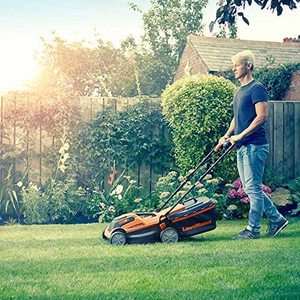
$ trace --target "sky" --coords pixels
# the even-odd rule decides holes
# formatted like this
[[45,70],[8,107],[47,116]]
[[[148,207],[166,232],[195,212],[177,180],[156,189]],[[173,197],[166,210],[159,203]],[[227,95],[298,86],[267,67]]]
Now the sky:
[[[40,36],[47,37],[54,31],[58,36],[71,42],[84,40],[91,41],[95,38],[95,33],[99,34],[102,40],[111,42],[117,47],[127,36],[131,35],[138,39],[143,32],[143,22],[140,14],[131,10],[126,0],[0,0],[0,94],[12,90],[24,87],[38,72],[38,66],[34,58],[34,52],[41,49]],[[267,10],[261,10],[253,5],[244,12],[250,22],[250,26],[238,21],[238,35],[239,39],[274,41],[282,41],[284,37],[291,37],[296,38],[300,33],[300,3],[298,9],[294,10],[285,9],[282,16],[278,17]],[[203,10],[204,18],[203,22],[205,26],[204,35],[211,36],[207,25],[214,19],[217,6],[217,0],[209,0],[208,6]],[[130,0],[144,10],[150,7],[150,0]]]

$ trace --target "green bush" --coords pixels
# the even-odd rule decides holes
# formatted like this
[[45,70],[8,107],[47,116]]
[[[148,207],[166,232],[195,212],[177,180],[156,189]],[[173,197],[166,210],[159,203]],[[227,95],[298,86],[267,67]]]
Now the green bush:
[[263,83],[268,91],[269,99],[274,100],[279,100],[283,99],[289,87],[290,87],[292,75],[292,71],[298,67],[290,65],[273,65],[271,66],[267,66],[259,68],[254,72],[254,77],[262,83]]
[[23,199],[22,205],[22,209],[24,216],[24,223],[29,224],[64,223],[74,223],[80,218],[86,221],[94,221],[96,217],[100,214],[99,204],[101,200],[96,191],[85,190],[77,185],[75,181],[70,179],[65,181],[58,180],[54,182],[53,178],[46,186],[44,190],[40,188],[36,185],[31,183],[26,187],[23,186],[21,194]]
[[23,187],[21,193],[23,201],[22,204],[22,208],[24,216],[24,220],[26,224],[44,224],[50,222],[49,209],[49,204],[48,197],[40,190],[36,184],[30,183],[27,187]]
[[296,204],[296,208],[292,210],[291,214],[294,216],[299,215],[300,211],[300,176],[288,184],[291,193],[290,200],[291,200]]
[[[117,164],[118,169],[125,167],[128,171],[132,170],[139,169],[143,163],[150,164],[154,172],[163,172],[168,166],[172,160],[170,143],[166,140],[167,124],[162,116],[160,102],[149,99],[145,99],[129,107],[125,111],[117,112],[109,107],[99,113],[96,118],[89,123],[82,131],[79,135],[77,143],[79,152],[77,154],[75,171],[82,186],[89,184],[91,188],[100,184],[102,189],[104,188],[104,180],[110,171],[113,165]],[[139,185],[140,180],[137,178]]]
[[[273,57],[267,57],[265,64],[258,68],[254,69],[254,77],[259,81],[264,84],[267,90],[270,100],[282,100],[286,94],[291,84],[292,74],[295,71],[300,70],[300,63],[284,64],[278,64]],[[235,84],[239,86],[239,82],[236,80],[232,71],[219,71],[214,73],[215,75],[224,77],[228,79]]]
[[[185,197],[181,203],[189,199],[194,198],[199,198],[203,201],[207,201],[209,199],[215,204],[216,210],[216,216],[219,220],[223,217],[223,213],[226,211],[227,207],[226,203],[227,199],[227,193],[228,189],[226,186],[225,181],[221,178],[213,178],[211,174],[207,174],[204,178],[202,183],[197,183],[196,185],[197,176],[196,176],[186,183],[178,193],[174,197],[166,207],[171,207],[171,205],[178,201],[180,197],[184,196],[189,189],[195,184],[194,188]],[[160,205],[165,202],[176,189],[187,178],[174,171],[170,171],[166,176],[160,177],[157,181],[155,188],[154,194],[157,200],[156,207]]]
[[[176,82],[164,91],[162,97],[163,113],[172,130],[173,140],[175,148],[174,150],[176,162],[183,173],[195,166],[199,160],[215,146],[221,136],[224,135],[233,116],[232,107],[232,102],[235,85],[224,78],[211,75],[199,75],[183,79]],[[229,181],[235,178],[237,174],[235,167],[235,162],[234,155],[230,154],[226,158],[216,169],[215,176],[222,173],[222,177]]]

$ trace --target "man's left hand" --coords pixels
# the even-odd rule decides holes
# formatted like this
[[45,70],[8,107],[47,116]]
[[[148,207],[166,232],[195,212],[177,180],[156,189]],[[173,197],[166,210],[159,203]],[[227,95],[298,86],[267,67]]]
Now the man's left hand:
[[229,141],[233,144],[239,141],[243,138],[243,135],[239,134],[237,135],[232,135],[229,140],[231,140]]

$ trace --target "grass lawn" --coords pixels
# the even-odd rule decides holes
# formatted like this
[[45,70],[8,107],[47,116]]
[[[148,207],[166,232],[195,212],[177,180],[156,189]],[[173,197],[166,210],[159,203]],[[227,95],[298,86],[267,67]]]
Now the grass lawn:
[[249,241],[236,241],[231,238],[246,225],[246,221],[220,221],[216,230],[170,245],[165,245],[160,243],[144,245],[129,245],[115,248],[99,238],[105,224],[24,226],[18,225],[0,227],[0,299],[201,299],[300,299],[300,219],[290,219],[290,224],[277,238],[265,238]]

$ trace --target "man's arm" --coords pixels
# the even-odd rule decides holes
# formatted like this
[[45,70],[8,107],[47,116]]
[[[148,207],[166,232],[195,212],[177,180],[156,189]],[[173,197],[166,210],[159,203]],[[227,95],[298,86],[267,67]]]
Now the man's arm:
[[230,137],[234,131],[235,126],[235,122],[234,118],[233,118],[230,123],[229,129],[227,131],[224,136],[219,139],[219,144],[222,145],[223,145],[228,138],[230,138]]
[[267,121],[268,117],[268,102],[264,101],[265,102],[257,102],[255,105],[256,116],[255,118],[247,128],[242,132],[240,134],[231,136],[230,139],[231,143],[237,142],[238,141],[254,132],[263,124]]

